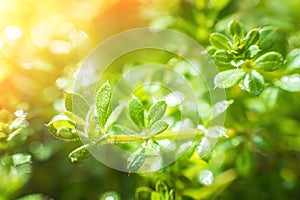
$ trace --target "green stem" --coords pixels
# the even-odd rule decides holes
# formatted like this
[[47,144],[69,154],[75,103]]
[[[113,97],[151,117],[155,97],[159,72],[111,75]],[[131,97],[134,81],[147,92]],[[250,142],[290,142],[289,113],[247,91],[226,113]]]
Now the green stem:
[[203,135],[203,134],[200,130],[196,129],[191,129],[189,130],[184,130],[176,132],[177,131],[170,131],[168,130],[158,135],[155,135],[151,137],[148,137],[144,135],[105,135],[103,136],[93,143],[94,145],[101,144],[118,144],[134,142],[143,142],[147,140],[151,139],[155,141],[163,140],[167,139],[171,140],[180,139],[178,140],[189,139],[193,139],[194,137],[198,137]]

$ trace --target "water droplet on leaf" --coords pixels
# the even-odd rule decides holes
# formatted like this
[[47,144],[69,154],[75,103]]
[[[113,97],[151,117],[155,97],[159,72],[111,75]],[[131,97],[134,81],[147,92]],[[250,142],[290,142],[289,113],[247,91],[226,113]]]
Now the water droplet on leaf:
[[213,174],[211,171],[207,170],[204,170],[200,172],[198,176],[198,181],[203,184],[203,185],[208,186],[212,184],[214,179]]
[[200,157],[203,157],[207,155],[207,152],[208,154],[211,148],[211,145],[208,139],[207,138],[203,138],[198,147],[197,146],[197,151]]

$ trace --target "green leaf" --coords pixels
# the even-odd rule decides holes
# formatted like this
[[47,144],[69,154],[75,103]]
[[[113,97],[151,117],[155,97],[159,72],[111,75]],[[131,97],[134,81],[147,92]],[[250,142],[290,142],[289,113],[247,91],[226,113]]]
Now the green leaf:
[[162,200],[161,197],[160,193],[156,192],[151,192],[151,200]]
[[26,114],[23,115],[18,117],[13,120],[10,124],[8,128],[9,128],[9,131],[13,131],[20,128],[24,128],[24,127],[26,124]]
[[53,126],[53,124],[48,124],[47,126],[51,134],[58,138],[63,140],[66,141],[75,141],[79,140],[79,137],[77,132],[73,129],[71,129],[67,127],[62,127],[58,128],[58,129]]
[[149,137],[156,135],[161,133],[167,129],[169,125],[164,121],[160,121],[162,120],[155,122],[151,127],[149,134]]
[[68,157],[69,157],[69,158],[72,163],[77,162],[79,161],[90,157],[90,153],[87,148],[88,148],[88,145],[84,145],[74,150],[70,153]]
[[260,69],[264,71],[274,71],[278,69],[283,64],[283,60],[284,60],[281,54],[277,52],[269,52],[265,54],[256,59],[254,63],[256,69]]
[[153,191],[152,188],[150,188],[146,186],[141,186],[143,187],[137,187],[135,191],[135,198],[133,199],[150,199],[151,197],[151,192]]
[[70,119],[76,123],[79,123],[77,124],[81,123],[85,123],[85,119],[83,119],[81,118],[69,111],[64,111],[63,114]]
[[142,147],[138,148],[135,152],[128,157],[127,162],[127,168],[129,171],[130,172],[136,172],[144,163],[146,159],[145,149],[142,145]]
[[72,112],[73,108],[73,93],[66,92],[65,97],[65,106],[66,110]]
[[208,55],[213,56],[213,55],[216,51],[216,49],[215,49],[211,46],[210,46],[206,48],[206,50],[208,54]]
[[152,140],[148,140],[147,143],[145,150],[145,153],[146,155],[151,157],[152,156],[159,156],[160,150],[160,146],[157,142]]
[[12,161],[14,166],[19,166],[24,164],[32,162],[31,161],[31,155],[29,154],[17,153],[19,154],[14,154],[12,157]]
[[75,128],[75,123],[73,121],[69,120],[56,120],[49,122],[52,123],[54,127],[54,128],[58,129],[62,127],[65,127],[73,129]]
[[232,65],[230,62],[221,62],[217,60],[215,60],[215,64],[217,65],[220,70],[220,71],[224,71],[232,69],[233,66]]
[[22,127],[19,128],[10,133],[8,137],[7,136],[7,141],[10,141],[17,137],[22,131],[24,128]]
[[253,98],[249,98],[244,100],[244,102],[246,109],[254,113],[262,113],[266,112],[266,106],[261,99],[255,97]]
[[220,50],[218,50],[214,53],[213,58],[215,58],[217,61],[225,63],[229,63],[233,58],[234,57],[230,54],[226,52],[228,51]]
[[294,49],[288,54],[287,59],[287,66],[290,70],[299,69],[300,69],[300,48],[296,48],[298,49]]
[[79,117],[83,119],[85,119],[86,116],[90,108],[89,104],[88,103],[81,95],[74,93],[69,93],[67,92],[65,96],[65,106],[66,110],[73,113]]
[[154,124],[154,123],[162,118],[166,111],[167,105],[165,101],[159,101],[155,103],[150,107],[148,115],[148,125],[150,126]]
[[117,124],[113,124],[108,131],[109,133],[120,134],[133,135],[137,135],[138,133],[124,126]]
[[145,126],[144,119],[144,107],[142,103],[139,99],[135,98],[132,98],[129,103],[129,114],[131,118],[134,122],[136,124],[139,126],[143,127]]
[[160,200],[168,200],[170,198],[167,185],[162,181],[158,181],[155,186],[156,193],[157,191],[160,196]]
[[253,70],[251,72],[246,74],[244,79],[241,83],[240,88],[246,91],[251,94],[256,95],[258,95],[263,91],[264,87],[264,80],[263,78],[257,71]]
[[32,195],[27,195],[17,199],[18,200],[46,200],[49,198],[47,197],[42,194],[30,194]]
[[282,89],[290,92],[299,92],[300,90],[300,74],[294,74],[290,75],[281,77],[281,79],[279,85]]
[[232,20],[229,24],[229,31],[232,37],[236,36],[239,40],[243,38],[244,36],[244,31],[242,27],[238,21],[236,20]]
[[250,173],[253,167],[253,159],[251,151],[248,148],[250,147],[243,149],[243,151],[241,151],[237,157],[236,162],[236,168],[239,174],[241,174],[243,176],[248,176]]
[[62,127],[58,129],[57,132],[57,137],[71,140],[76,140],[80,139],[78,137],[78,135],[75,129],[71,129],[66,127]]
[[[245,64],[245,61],[246,60],[240,59],[235,59],[230,62],[231,66],[232,66],[239,69],[241,66]],[[247,64],[248,62],[249,61],[246,62]]]
[[270,110],[274,109],[278,104],[279,99],[279,95],[280,91],[278,88],[274,87],[269,87],[265,89],[263,89],[265,90],[261,93],[260,98],[264,104],[267,109]]
[[214,81],[215,87],[222,88],[228,88],[233,86],[241,80],[245,74],[245,72],[241,69],[233,69],[231,70],[227,70],[219,73],[215,76]]
[[96,105],[98,117],[100,127],[103,128],[104,128],[105,125],[108,117],[110,114],[111,97],[112,93],[111,87],[109,83],[107,81],[106,83],[102,85],[99,89],[96,94]]
[[225,34],[217,33],[212,33],[210,36],[209,40],[211,45],[216,49],[219,50],[229,50],[230,48],[230,42],[229,38],[224,35]]
[[251,45],[248,50],[247,50],[245,54],[246,54],[246,57],[252,59],[253,58],[261,51],[257,45]]
[[273,51],[275,51],[281,53],[282,55],[286,55],[286,53],[288,45],[287,37],[282,33],[280,31],[277,27],[271,26],[267,26],[265,27],[264,27],[259,30],[260,36],[260,40],[258,44],[258,45],[262,51],[262,53]]
[[115,108],[112,112],[108,118],[104,128],[105,132],[109,129],[112,124],[116,122],[117,118],[118,119],[124,108],[124,104],[121,104]]
[[244,40],[244,41],[246,48],[250,47],[252,45],[258,44],[256,43],[258,42],[260,37],[259,33],[259,29],[255,28],[255,29],[250,30],[247,34]]
[[75,123],[66,117],[66,116],[65,116],[60,115],[56,116],[46,125],[51,133],[51,134],[60,139],[67,141],[74,141],[79,140],[79,137],[75,127]]

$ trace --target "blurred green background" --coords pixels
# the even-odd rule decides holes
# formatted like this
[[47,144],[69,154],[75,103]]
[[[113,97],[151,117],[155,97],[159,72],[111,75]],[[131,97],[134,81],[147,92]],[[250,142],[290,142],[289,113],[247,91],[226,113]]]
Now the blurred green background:
[[[254,98],[234,88],[227,91],[227,97],[236,101],[228,110],[225,126],[229,128],[229,138],[220,141],[209,158],[202,160],[193,156],[182,159],[161,171],[149,174],[130,174],[116,171],[103,165],[93,158],[73,164],[68,160],[68,153],[80,145],[80,142],[68,143],[52,136],[45,126],[53,116],[63,110],[64,91],[72,89],[75,72],[93,48],[108,37],[124,30],[148,26],[178,30],[192,37],[205,47],[209,46],[209,34],[213,32],[224,31],[229,21],[234,18],[240,20],[246,29],[268,25],[277,26],[278,34],[273,36],[272,49],[279,51],[286,57],[290,51],[300,48],[300,17],[298,0],[169,0],[68,0],[64,1],[52,0],[0,0],[0,7],[0,178],[0,199],[108,199],[149,199],[152,191],[168,192],[174,190],[178,199],[298,199],[300,195],[300,92],[284,94],[272,110],[264,110]],[[206,187],[197,180],[198,172],[208,167],[216,173],[215,183]],[[300,67],[300,56],[295,64]]]

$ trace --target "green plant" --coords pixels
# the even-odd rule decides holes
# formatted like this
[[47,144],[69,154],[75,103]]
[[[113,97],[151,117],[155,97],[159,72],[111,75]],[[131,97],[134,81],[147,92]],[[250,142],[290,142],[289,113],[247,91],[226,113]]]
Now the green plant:
[[[287,92],[299,92],[300,79],[298,72],[299,66],[297,60],[299,55],[297,48],[286,55],[286,40],[282,38],[281,46],[277,43],[272,46],[269,46],[277,32],[276,28],[270,26],[252,29],[247,32],[237,20],[232,20],[227,29],[223,31],[227,34],[219,33],[212,33],[209,40],[211,45],[208,51],[221,71],[214,78],[215,88],[229,89],[228,96],[234,100],[223,101],[211,106],[209,117],[201,118],[197,129],[188,130],[196,136],[196,140],[185,143],[193,147],[187,153],[172,165],[150,175],[143,175],[155,181],[162,181],[167,183],[165,191],[168,191],[167,187],[171,187],[172,194],[164,196],[164,192],[158,192],[146,187],[137,188],[137,198],[165,199],[172,198],[173,194],[178,198],[186,196],[196,199],[205,199],[218,195],[222,188],[226,187],[239,176],[248,178],[260,164],[255,161],[252,151],[269,152],[271,147],[266,144],[265,137],[269,137],[268,134],[259,135],[263,132],[268,133],[273,123],[272,119],[280,119],[284,114],[278,113],[270,118],[269,113],[273,113],[280,103],[283,94]],[[73,163],[89,156],[87,149],[94,145],[101,145],[109,143],[117,145],[129,144],[125,149],[134,149],[127,159],[127,169],[131,172],[136,172],[142,167],[146,159],[158,153],[161,147],[159,140],[164,139],[171,139],[175,136],[172,130],[172,125],[161,119],[164,115],[171,116],[181,111],[169,107],[163,99],[155,102],[148,96],[141,101],[138,96],[134,96],[126,103],[122,103],[115,108],[111,108],[111,100],[112,90],[110,84],[106,83],[100,87],[95,96],[96,108],[97,130],[91,143],[82,146],[70,153],[69,157]],[[62,122],[58,127],[56,117],[47,125],[52,128],[53,134],[64,139],[71,140],[80,138],[75,129],[77,123],[83,123],[84,119],[88,113],[89,107],[85,100],[78,94],[67,94],[65,99],[67,111],[65,113],[66,121],[73,121],[68,125]],[[215,126],[208,129],[206,127],[210,120],[226,110],[234,101],[236,101],[229,113],[228,130],[221,126]],[[120,114],[127,111],[123,108],[128,107],[128,115],[138,129],[134,130],[116,122]],[[231,167],[232,160],[219,165],[217,160],[233,152],[237,158],[235,162],[235,171]],[[226,139],[221,139],[210,154],[206,155],[211,149],[209,138],[213,137],[222,138],[222,136],[230,137]],[[75,106],[79,105],[84,108],[77,108],[83,112],[80,120],[70,112],[71,105]],[[180,70],[187,79],[191,78],[185,71]],[[67,139],[60,130],[68,130]],[[171,66],[179,62],[173,60]],[[186,164],[180,164],[183,159]],[[240,152],[233,151],[238,148]],[[223,152],[225,148],[228,153]],[[227,162],[229,168],[225,167]]]
[[[298,199],[300,184],[299,152],[300,106],[300,59],[299,0],[174,0],[170,1],[158,0],[138,1],[134,0],[110,1],[89,0],[59,1],[55,0],[33,1],[4,1],[0,2],[1,23],[0,30],[0,199],[129,199],[177,199],[181,200],[196,199],[251,199],[267,200]],[[189,63],[179,55],[150,49],[133,52],[116,59],[100,80],[94,95],[86,96],[73,92],[73,84],[79,72],[78,68],[92,48],[107,37],[120,31],[141,26],[172,29],[186,34],[201,44],[218,67],[219,74],[210,80],[215,84],[214,92],[225,91],[227,98],[219,102],[210,102],[206,86],[203,81],[195,77],[195,72]],[[198,115],[193,122],[182,119],[181,99],[180,92],[176,104],[168,102],[170,91],[156,85],[148,87],[137,86],[138,90],[127,93],[126,98],[115,98],[117,80],[138,65],[157,63],[170,68],[190,82],[199,103]],[[107,144],[129,152],[123,155],[125,173],[107,167],[96,160],[98,154]],[[147,173],[139,173],[162,161],[173,156],[182,153],[177,159],[158,170]],[[150,81],[164,80],[163,73],[145,74]],[[188,138],[180,137],[173,131],[184,125],[192,129],[182,131]],[[213,120],[221,120],[226,110],[225,124],[210,126]],[[170,48],[184,49],[184,44]],[[196,106],[191,110],[185,110],[186,117]],[[180,148],[174,150],[174,142]],[[108,154],[113,159],[115,155]]]
[[[242,26],[234,19],[229,25],[229,30],[231,37],[231,39],[220,33],[213,33],[210,37],[210,42],[213,47],[211,51],[213,58],[215,59],[218,66],[228,69],[221,72],[214,78],[215,86],[221,88],[229,88],[239,83],[240,88],[254,95],[259,95],[262,93],[261,97],[264,102],[268,103],[270,98],[278,99],[279,89],[292,92],[296,92],[300,91],[299,85],[299,74],[294,72],[289,64],[284,65],[285,61],[281,53],[275,51],[271,48],[265,48],[265,44],[269,44],[272,43],[273,37],[263,37],[266,31],[266,28],[258,29],[251,29],[245,36]],[[277,30],[268,28],[269,35],[271,35]],[[271,102],[272,105],[266,105],[269,107],[276,105],[276,102]],[[281,49],[285,48],[285,42],[283,42]]]
[[[0,174],[2,178],[0,189],[1,194],[0,199],[6,200],[16,196],[16,194],[28,181],[30,177],[32,169],[32,155],[26,152],[16,152],[15,150],[17,146],[25,142],[27,138],[32,132],[29,127],[29,124],[26,118],[28,114],[21,110],[17,110],[16,112],[12,113],[5,109],[0,110],[0,154],[1,152],[0,161]],[[36,198],[42,198],[42,195],[36,194]]]
[[[53,135],[66,141],[75,141],[81,138],[76,128],[80,124],[87,124],[83,119],[97,118],[97,123],[96,130],[92,130],[89,134],[90,143],[84,145],[71,152],[69,156],[72,162],[76,162],[82,159],[89,157],[88,149],[92,147],[99,146],[106,144],[114,144],[139,143],[136,148],[136,144],[132,147],[127,146],[128,149],[135,148],[134,152],[127,159],[127,170],[135,172],[143,165],[147,157],[155,156],[155,154],[159,154],[160,145],[157,141],[164,140],[180,140],[181,136],[183,139],[197,137],[196,141],[194,142],[197,146],[203,136],[216,138],[226,136],[226,129],[222,127],[216,126],[210,127],[208,130],[203,126],[199,124],[198,129],[187,129],[179,134],[174,128],[178,122],[172,122],[172,127],[168,130],[169,125],[166,121],[162,119],[166,112],[168,113],[166,117],[170,119],[175,118],[181,112],[178,106],[169,109],[164,100],[159,100],[151,104],[151,99],[144,99],[143,103],[138,97],[133,96],[126,105],[124,102],[112,109],[111,102],[112,90],[110,84],[107,82],[98,89],[95,96],[96,112],[96,116],[89,116],[90,107],[85,99],[81,95],[77,94],[66,93],[65,100],[65,106],[66,110],[64,113],[54,117],[48,125],[47,125]],[[211,111],[211,117],[206,117],[211,120],[225,111],[233,101],[224,101],[214,104]],[[126,126],[117,123],[120,114],[126,111],[124,107],[127,107],[129,117],[134,123],[135,131],[131,127],[127,127],[130,123]],[[73,109],[79,109],[77,116],[71,112]],[[83,125],[87,126],[85,130],[89,130],[89,125]],[[205,152],[211,149],[206,147]],[[203,153],[199,149],[199,155]],[[148,105],[148,110],[144,107]],[[210,124],[206,120],[205,124]]]

